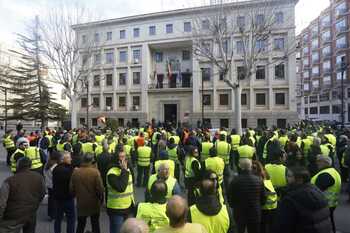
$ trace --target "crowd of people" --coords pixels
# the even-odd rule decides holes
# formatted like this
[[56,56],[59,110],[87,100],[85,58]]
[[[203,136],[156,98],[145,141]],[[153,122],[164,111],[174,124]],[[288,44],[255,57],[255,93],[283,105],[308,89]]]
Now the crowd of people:
[[[151,124],[138,128],[119,128],[115,131],[107,129],[76,129],[70,130],[48,129],[27,134],[22,128],[16,132],[8,130],[3,137],[3,145],[7,151],[7,165],[14,174],[5,180],[0,189],[0,232],[5,233],[19,232],[34,233],[36,225],[36,212],[46,194],[48,202],[47,209],[48,220],[53,220],[54,233],[61,233],[62,220],[66,218],[66,233],[84,233],[89,217],[92,233],[101,233],[99,220],[101,212],[105,207],[108,216],[110,233],[147,232],[168,233],[173,232],[210,233],[243,232],[254,233],[323,233],[336,232],[334,213],[338,204],[342,186],[349,178],[350,154],[350,131],[346,129],[334,129],[328,126],[309,124],[302,122],[286,129],[270,128],[246,129],[242,134],[222,128],[217,130],[163,127],[156,127]],[[135,187],[144,189],[144,200],[136,200]]]

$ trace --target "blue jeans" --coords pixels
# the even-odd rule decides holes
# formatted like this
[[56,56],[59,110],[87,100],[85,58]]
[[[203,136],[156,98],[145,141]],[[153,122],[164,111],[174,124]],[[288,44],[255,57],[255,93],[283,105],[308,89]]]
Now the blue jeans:
[[110,233],[119,233],[120,231],[120,229],[124,221],[126,220],[127,216],[124,215],[114,214],[109,213],[110,229]]
[[69,199],[71,200],[56,200],[56,215],[54,225],[54,232],[57,233],[61,233],[61,223],[63,219],[64,214],[66,215],[67,221],[67,233],[74,233],[75,231],[75,210],[74,199]]

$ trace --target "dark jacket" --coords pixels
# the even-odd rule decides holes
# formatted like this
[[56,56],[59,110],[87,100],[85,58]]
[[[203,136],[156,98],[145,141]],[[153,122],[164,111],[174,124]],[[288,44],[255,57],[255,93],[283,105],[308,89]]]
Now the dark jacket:
[[37,173],[28,170],[26,171],[20,171],[14,175],[6,179],[3,184],[0,191],[0,224],[5,221],[9,221],[13,220],[19,223],[23,223],[35,215],[40,203],[45,195],[45,187],[43,177]]
[[274,233],[327,233],[331,233],[330,214],[326,200],[321,190],[310,184],[298,185],[300,186],[289,187],[287,194],[281,201],[276,216],[277,218],[273,230]]
[[72,174],[74,169],[72,165],[62,163],[58,165],[57,165],[53,171],[52,179],[53,185],[53,197],[57,200],[68,200],[73,198],[73,196],[70,192],[70,182]]
[[109,153],[103,152],[102,154],[98,156],[96,160],[97,160],[97,166],[102,178],[104,186],[106,187],[107,185],[106,180],[106,176],[108,171],[111,166],[111,161],[112,157]]
[[229,187],[228,194],[228,201],[229,205],[233,208],[233,215],[237,223],[252,223],[252,224],[261,222],[261,207],[266,201],[264,186],[263,182],[260,177],[254,175],[248,171],[242,171],[231,183]]

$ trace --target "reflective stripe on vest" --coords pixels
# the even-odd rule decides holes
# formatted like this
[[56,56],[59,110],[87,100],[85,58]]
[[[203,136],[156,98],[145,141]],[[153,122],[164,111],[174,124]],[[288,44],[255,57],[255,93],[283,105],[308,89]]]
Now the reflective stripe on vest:
[[[108,179],[106,179],[107,181],[108,194],[107,203],[107,208],[114,209],[126,209],[130,207],[133,202],[134,204],[133,185],[132,177],[131,173],[128,168],[129,174],[129,176],[128,185],[124,192],[119,192],[112,188],[112,187],[109,183]],[[118,176],[120,176],[121,172],[121,169],[117,167],[112,167],[107,173],[107,177],[111,174]]]
[[210,170],[214,172],[218,176],[218,180],[220,184],[222,183],[223,179],[223,174],[225,165],[223,159],[218,157],[209,157],[209,158],[205,160],[205,166],[206,170]]
[[275,190],[271,181],[272,180],[264,180],[265,193],[267,196],[266,202],[262,209],[267,210],[272,210],[277,208],[277,201],[278,199],[277,194]]
[[270,177],[270,179],[274,187],[274,188],[278,188],[287,186],[286,172],[286,168],[284,165],[274,164],[269,164],[265,165],[265,168],[268,173]]
[[166,203],[162,204],[154,203],[140,203],[138,206],[136,218],[144,220],[144,221],[149,227],[149,232],[153,232],[158,229],[165,226],[169,225],[169,220],[166,214]]
[[223,204],[221,209],[219,213],[217,215],[211,216],[206,215],[199,211],[196,205],[191,206],[190,209],[192,223],[197,223],[203,225],[205,229],[206,229],[208,233],[226,233],[228,230],[230,225],[230,221],[226,205]]
[[3,143],[4,141],[5,147],[6,149],[15,148],[15,144],[11,137],[11,135],[10,135],[6,137],[5,136]]
[[21,150],[22,149],[17,149],[11,156],[10,160],[11,162],[11,170],[14,174],[16,171],[17,166],[16,162],[15,157],[14,159],[15,154],[19,153],[23,154],[24,157],[25,155],[25,151]]
[[25,151],[25,156],[28,157],[31,161],[32,162],[31,169],[36,169],[42,167],[43,165],[41,161],[39,148],[35,147],[28,147]]
[[235,135],[231,135],[231,142],[232,148],[235,152],[236,151],[240,143],[241,137],[240,135],[236,134]]
[[313,177],[312,176],[311,183],[314,184],[315,184],[317,179],[320,174],[327,173],[332,176],[332,177],[334,180],[335,181],[333,185],[323,192],[328,202],[328,206],[331,207],[336,207],[338,204],[339,196],[341,189],[341,178],[338,172],[333,168],[328,168],[323,170],[318,173]]
[[151,154],[151,148],[146,146],[140,146],[142,147],[138,147],[137,150],[138,157],[137,158],[137,165],[145,167],[150,166]]
[[[169,176],[167,180],[165,182],[167,185],[167,192],[166,199],[170,199],[173,195],[172,193],[175,185],[177,181],[174,177]],[[153,184],[156,180],[158,180],[157,174],[152,174],[154,175],[151,175],[148,181],[148,182],[147,186],[149,191],[150,191]]]
[[169,175],[173,177],[174,177],[175,165],[174,161],[170,160],[160,160],[156,161],[154,165],[155,165],[155,170],[158,175],[158,170],[161,164],[164,163],[168,164],[169,168]]

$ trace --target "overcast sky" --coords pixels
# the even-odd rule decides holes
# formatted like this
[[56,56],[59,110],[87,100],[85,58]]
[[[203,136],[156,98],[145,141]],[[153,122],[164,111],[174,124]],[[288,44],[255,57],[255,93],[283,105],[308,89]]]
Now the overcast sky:
[[[210,0],[72,0],[68,2],[78,2],[85,5],[88,9],[93,9],[100,19],[115,18],[124,16],[168,10],[189,7],[199,6],[209,1]],[[25,24],[29,21],[33,19],[35,15],[43,13],[44,9],[47,9],[57,4],[61,0],[0,0],[0,43],[11,46],[16,38],[14,32],[24,32]],[[315,18],[319,15],[319,13],[329,5],[329,0],[300,0],[296,8],[296,16],[297,34]]]

